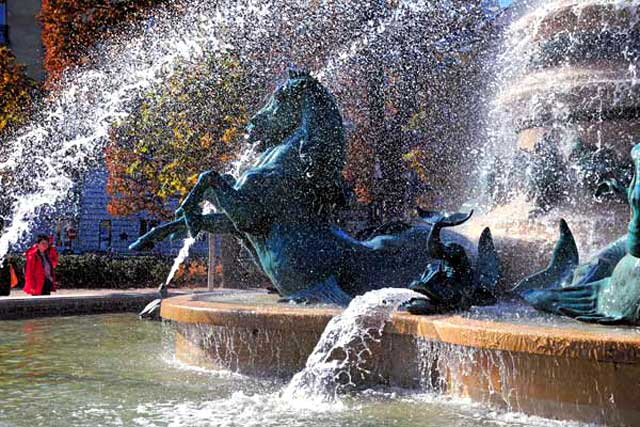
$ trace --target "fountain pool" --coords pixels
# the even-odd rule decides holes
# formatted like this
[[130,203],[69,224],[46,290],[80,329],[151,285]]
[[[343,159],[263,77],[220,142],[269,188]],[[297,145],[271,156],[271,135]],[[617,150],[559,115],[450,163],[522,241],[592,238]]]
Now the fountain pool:
[[[392,313],[388,320],[372,326],[371,319],[378,319],[382,307],[369,307],[370,320],[352,322],[359,324],[372,356],[365,354],[362,362],[351,357],[347,375],[353,379],[354,365],[362,364],[364,374],[359,385],[379,384],[417,390],[425,389],[459,398],[468,398],[493,408],[552,418],[610,425],[636,425],[638,417],[637,395],[640,354],[640,335],[636,328],[590,325],[539,313],[524,305],[503,303],[495,307],[477,308],[468,313],[433,316],[415,316],[400,312]],[[341,309],[330,306],[304,306],[276,304],[276,297],[259,291],[231,293],[225,292],[171,298],[163,302],[161,316],[177,324],[176,357],[189,365],[222,368],[255,376],[278,376],[287,378],[304,368],[309,369],[309,355],[318,351],[316,344],[331,329],[327,324]],[[355,337],[345,345],[337,346],[326,352],[324,361],[343,366],[344,354],[363,354],[360,338]],[[347,370],[335,369],[334,376],[338,378]],[[335,335],[346,332],[334,327]],[[381,334],[370,333],[380,327]],[[336,381],[341,388],[344,381]]]
[[132,314],[118,314],[0,322],[0,394],[2,401],[0,408],[0,425],[4,427],[35,426],[252,426],[374,426],[387,425],[412,426],[550,426],[573,426],[578,424],[553,421],[511,413],[497,413],[463,400],[441,397],[420,390],[384,389],[370,390],[353,397],[346,397],[333,404],[319,405],[315,402],[291,401],[281,398],[284,381],[252,378],[219,370],[209,370],[187,367],[173,358],[173,329],[156,322],[140,322]]

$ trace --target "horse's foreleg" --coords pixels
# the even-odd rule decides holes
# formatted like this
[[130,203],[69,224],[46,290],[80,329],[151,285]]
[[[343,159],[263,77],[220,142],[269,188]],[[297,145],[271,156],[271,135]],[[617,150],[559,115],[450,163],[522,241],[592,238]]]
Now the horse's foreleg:
[[220,176],[216,171],[212,170],[200,174],[196,184],[183,201],[175,213],[177,218],[184,218],[188,233],[194,238],[202,228],[207,226],[201,221],[205,216],[202,215],[202,210],[200,203],[204,200],[210,201],[219,209],[214,197],[208,197],[208,193],[215,192],[220,183],[231,188],[235,181],[233,177],[229,175]]
[[[259,196],[261,192],[257,186],[246,186],[241,190],[236,190],[227,177],[218,175],[211,171],[206,177],[208,186],[203,192],[203,199],[211,202],[219,209],[223,211],[234,225],[238,231],[251,231],[256,229],[260,222],[263,215],[264,209]],[[188,223],[190,218],[186,216]]]
[[201,212],[200,204],[202,201],[207,199],[206,194],[207,192],[215,189],[219,184],[221,182],[228,186],[233,187],[235,184],[235,179],[232,175],[226,174],[221,176],[214,169],[200,174],[198,180],[195,185],[187,195],[176,211],[176,218],[180,217],[186,212]]
[[[173,221],[154,227],[147,233],[139,238],[129,246],[129,249],[137,251],[142,250],[149,250],[153,248],[154,244],[163,240],[170,236],[174,238],[184,238],[188,236],[188,228],[183,216]],[[229,219],[223,214],[207,214],[193,220],[198,223],[199,229],[216,234],[236,234],[237,232]]]
[[197,183],[176,212],[176,217],[184,217],[187,227],[191,236],[195,236],[202,227],[198,220],[202,217],[200,204],[204,199],[212,203],[219,209],[222,210],[240,231],[251,229],[259,216],[260,205],[246,194],[235,189],[231,177],[219,175],[216,171],[211,170],[200,175]]
[[201,209],[200,204],[203,200],[205,193],[215,184],[213,176],[217,176],[217,172],[212,170],[200,174],[196,183],[196,184],[187,195],[176,211],[176,218],[182,217],[186,214],[201,214]]
[[215,189],[211,194],[214,199],[213,203],[223,211],[233,223],[238,231],[242,231],[246,232],[257,231],[260,226],[263,215],[263,206],[258,198],[249,197],[248,195],[229,186],[222,186]]
[[182,219],[178,219],[155,227],[139,238],[129,246],[129,250],[136,251],[150,250],[154,248],[155,243],[162,241],[172,234],[181,232],[187,229],[185,223]]

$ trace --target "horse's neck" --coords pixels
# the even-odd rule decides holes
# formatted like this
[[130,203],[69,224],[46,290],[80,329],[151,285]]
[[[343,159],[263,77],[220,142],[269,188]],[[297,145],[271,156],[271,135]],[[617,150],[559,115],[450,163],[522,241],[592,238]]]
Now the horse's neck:
[[303,144],[324,139],[328,139],[327,135],[332,131],[330,126],[326,126],[326,117],[320,117],[318,111],[324,111],[326,110],[315,105],[311,100],[307,100],[304,104],[300,122],[293,132],[286,137],[280,144],[269,148],[260,156],[254,167],[262,167],[274,162],[274,160],[281,158],[288,153],[299,155],[299,151]]
[[333,139],[334,127],[334,118],[329,116],[329,115],[333,114],[328,107],[314,104],[311,100],[307,100],[302,116],[301,128],[304,128],[305,137],[309,140],[324,141],[329,142]]

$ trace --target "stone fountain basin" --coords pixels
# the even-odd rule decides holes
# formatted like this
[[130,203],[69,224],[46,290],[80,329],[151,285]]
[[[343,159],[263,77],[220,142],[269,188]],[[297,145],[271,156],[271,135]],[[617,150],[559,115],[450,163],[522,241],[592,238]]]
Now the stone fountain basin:
[[624,2],[604,2],[600,0],[556,0],[552,4],[540,3],[544,6],[537,9],[521,18],[514,27],[514,31],[529,33],[533,31],[535,41],[548,40],[559,33],[568,32],[575,33],[580,31],[599,30],[606,24],[608,28],[628,30],[639,27],[635,15],[634,6]]
[[[516,304],[504,304],[457,315],[416,316],[396,311],[386,328],[374,362],[377,382],[386,385],[433,390],[470,399],[503,409],[551,418],[620,425],[637,425],[640,413],[637,397],[640,393],[640,329],[627,327],[609,327],[590,325],[540,314],[527,307]],[[305,306],[277,304],[277,297],[260,290],[250,291],[225,291],[169,298],[162,303],[161,316],[176,325],[176,357],[185,363],[216,369],[227,369],[248,375],[288,377],[301,370],[329,320],[342,310],[332,306]]]
[[618,115],[623,115],[625,110],[636,111],[640,92],[629,70],[629,64],[608,62],[604,64],[594,64],[569,67],[556,67],[540,70],[532,71],[512,85],[509,90],[499,94],[496,101],[502,108],[521,112],[516,124],[525,124],[529,126],[545,125],[551,121],[560,119],[574,121],[595,121],[605,119],[610,120]]

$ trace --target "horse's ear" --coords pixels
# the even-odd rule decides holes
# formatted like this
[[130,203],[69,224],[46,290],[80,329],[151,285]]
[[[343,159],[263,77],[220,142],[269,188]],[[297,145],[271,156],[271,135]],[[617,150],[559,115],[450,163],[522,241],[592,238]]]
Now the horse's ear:
[[291,66],[288,70],[288,78],[291,79],[297,79],[310,78],[311,76],[310,72],[306,71],[307,70],[296,69],[292,67]]
[[296,69],[292,67],[288,69],[288,78],[291,79],[296,79],[300,78],[300,71],[296,70]]

